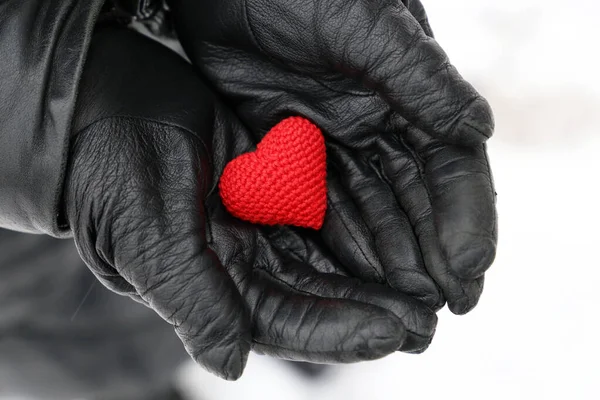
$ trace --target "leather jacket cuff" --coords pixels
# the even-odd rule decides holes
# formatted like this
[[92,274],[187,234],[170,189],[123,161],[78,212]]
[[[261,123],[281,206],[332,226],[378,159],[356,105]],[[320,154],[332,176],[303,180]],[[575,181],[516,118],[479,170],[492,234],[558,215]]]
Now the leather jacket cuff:
[[59,238],[71,235],[60,222],[63,183],[68,160],[69,138],[79,82],[90,40],[103,0],[32,0],[17,2],[0,2],[0,91],[0,227],[30,233],[45,233]]

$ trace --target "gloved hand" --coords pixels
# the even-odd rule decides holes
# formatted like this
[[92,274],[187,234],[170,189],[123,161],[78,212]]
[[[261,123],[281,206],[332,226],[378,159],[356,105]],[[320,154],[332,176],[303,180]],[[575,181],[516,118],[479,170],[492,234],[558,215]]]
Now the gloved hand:
[[176,30],[189,57],[259,138],[276,122],[289,115],[303,115],[323,128],[328,146],[329,168],[329,207],[322,233],[322,240],[338,259],[362,280],[386,283],[425,302],[434,309],[443,306],[445,298],[454,313],[466,313],[476,305],[482,290],[483,275],[494,259],[497,239],[494,188],[483,142],[493,134],[493,117],[487,102],[461,77],[433,38],[423,7],[419,1],[380,0],[234,0],[220,1],[170,0]]
[[342,276],[343,270],[332,260],[314,251],[302,257],[307,261],[313,257],[327,273],[321,273],[306,262],[284,258],[268,240],[268,235],[278,235],[285,241],[287,232],[264,231],[259,227],[235,219],[226,212],[218,194],[217,183],[226,163],[235,156],[252,149],[251,136],[229,111],[218,102],[198,78],[190,65],[166,48],[131,31],[114,27],[102,27],[95,33],[81,80],[71,142],[64,196],[64,210],[81,256],[101,282],[114,291],[128,295],[146,304],[172,325],[192,357],[210,371],[228,379],[236,379],[242,372],[251,345],[257,352],[284,358],[317,362],[349,362],[379,358],[396,350],[419,351],[428,346],[436,324],[436,316],[422,303],[385,287]]

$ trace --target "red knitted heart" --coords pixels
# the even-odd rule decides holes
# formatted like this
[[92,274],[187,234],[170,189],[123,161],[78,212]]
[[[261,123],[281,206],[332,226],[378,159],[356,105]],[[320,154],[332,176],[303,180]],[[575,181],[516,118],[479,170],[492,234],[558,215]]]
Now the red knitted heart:
[[290,117],[282,121],[270,130],[258,145],[256,151],[244,154],[229,162],[224,171],[219,184],[221,198],[228,211],[236,217],[255,223],[266,225],[291,225],[318,229],[322,226],[327,205],[326,194],[326,153],[324,139],[319,128],[303,117]]

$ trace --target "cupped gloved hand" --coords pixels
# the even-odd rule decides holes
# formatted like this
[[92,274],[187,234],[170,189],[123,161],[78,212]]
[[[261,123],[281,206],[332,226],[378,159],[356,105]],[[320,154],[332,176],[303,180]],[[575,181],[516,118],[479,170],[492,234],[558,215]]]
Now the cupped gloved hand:
[[[230,111],[223,107],[200,81],[190,65],[170,50],[132,31],[114,27],[102,27],[94,35],[80,85],[65,182],[64,211],[81,256],[101,282],[110,289],[145,303],[171,324],[193,358],[212,372],[229,379],[239,378],[251,347],[260,353],[297,360],[320,362],[349,362],[376,359],[399,349],[416,352],[427,347],[435,330],[436,316],[424,304],[386,287],[343,276],[343,270],[334,260],[316,250],[293,259],[282,256],[268,239],[272,235],[286,241],[287,232],[267,231],[231,217],[225,210],[217,190],[218,180],[228,160],[253,148],[252,138]],[[319,270],[306,262],[318,262]]]
[[[321,0],[238,0],[218,1],[170,0],[175,26],[187,54],[258,138],[284,116],[299,114],[309,118],[324,130],[329,155],[328,208],[321,239],[339,261],[364,280],[383,283],[423,301],[436,310],[446,299],[452,312],[463,314],[473,308],[481,295],[484,273],[494,260],[497,236],[494,188],[483,142],[493,133],[493,117],[487,102],[457,71],[432,36],[424,9],[419,1]],[[290,242],[291,248],[302,244]]]

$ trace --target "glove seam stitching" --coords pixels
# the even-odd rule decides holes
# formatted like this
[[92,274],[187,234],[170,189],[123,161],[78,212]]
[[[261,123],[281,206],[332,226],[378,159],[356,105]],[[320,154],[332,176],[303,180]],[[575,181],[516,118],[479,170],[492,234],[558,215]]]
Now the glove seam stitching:
[[357,240],[348,227],[345,221],[341,216],[340,213],[332,201],[328,197],[327,201],[333,212],[335,212],[338,216],[342,224],[349,235],[352,239],[362,255],[367,261],[368,264],[380,279],[387,281],[385,277],[380,274],[373,264],[366,255],[361,246],[359,245]]

